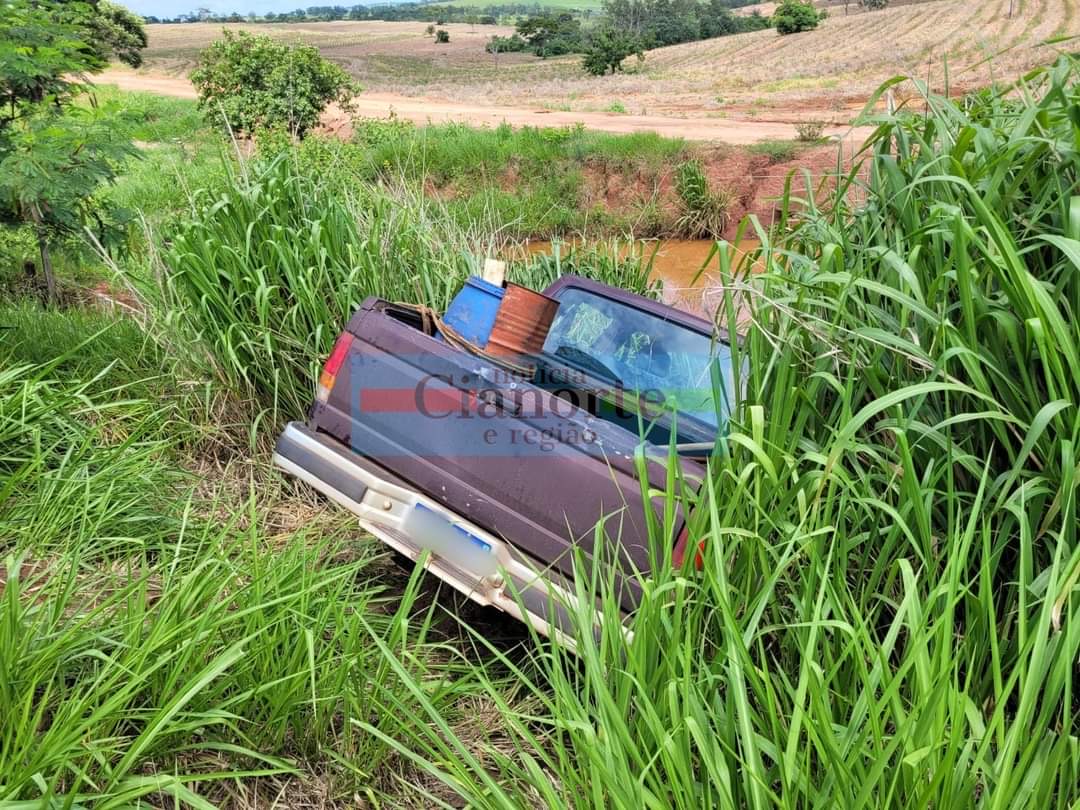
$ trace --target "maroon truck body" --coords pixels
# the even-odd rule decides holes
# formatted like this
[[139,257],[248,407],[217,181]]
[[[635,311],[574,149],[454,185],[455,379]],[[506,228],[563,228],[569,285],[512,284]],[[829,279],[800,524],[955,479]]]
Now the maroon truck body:
[[[648,573],[658,554],[669,554],[684,519],[679,512],[669,538],[650,534],[643,489],[663,492],[668,485],[670,457],[667,447],[649,449],[636,432],[599,416],[592,385],[611,399],[610,381],[596,380],[579,368],[564,381],[559,376],[562,361],[545,364],[546,384],[535,384],[508,374],[485,358],[456,349],[437,338],[418,312],[371,297],[355,313],[345,328],[352,339],[327,399],[313,406],[307,428],[346,447],[358,458],[442,504],[458,516],[508,542],[537,565],[567,578],[572,575],[572,547],[594,556],[602,542],[608,559],[618,559],[623,571]],[[544,292],[557,300],[572,290],[601,296],[702,335],[713,335],[710,323],[641,297],[581,278],[563,277]],[[704,470],[698,460],[675,456],[678,480],[695,488]],[[635,576],[623,577],[622,608],[632,609],[639,595]],[[662,496],[647,506],[663,526]],[[645,488],[639,476],[642,470],[648,478]]]

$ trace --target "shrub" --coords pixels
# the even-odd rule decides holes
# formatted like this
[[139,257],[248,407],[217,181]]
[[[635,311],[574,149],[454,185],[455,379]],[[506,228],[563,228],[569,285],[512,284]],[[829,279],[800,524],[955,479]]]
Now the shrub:
[[546,12],[519,20],[516,25],[517,34],[525,40],[537,56],[544,57],[561,55],[582,51],[583,40],[580,21],[573,14],[566,12],[558,13]]
[[781,35],[787,35],[815,29],[822,18],[822,14],[807,0],[784,0],[776,10],[772,18],[773,23]]
[[221,196],[204,199],[192,219],[178,230],[164,259],[169,269],[169,291],[184,302],[192,331],[200,334],[224,381],[232,390],[253,395],[291,415],[302,414],[312,396],[311,384],[340,327],[366,296],[374,294],[393,300],[415,300],[423,288],[425,303],[444,308],[468,272],[465,257],[443,248],[435,228],[424,228],[410,210],[371,197],[353,202],[321,182],[317,172],[302,171],[287,151],[266,165],[258,165],[237,176]]
[[767,156],[772,163],[784,162],[794,158],[798,150],[796,142],[792,141],[764,141],[757,144],[752,145],[748,148],[751,153]]
[[796,124],[796,131],[798,136],[798,140],[804,142],[814,142],[820,140],[824,131],[825,123],[820,121],[805,121]]
[[725,190],[715,191],[711,188],[701,163],[694,159],[680,165],[676,171],[675,186],[683,211],[677,222],[678,231],[689,238],[719,238],[730,219],[730,208],[734,197]]
[[384,144],[401,142],[411,135],[415,129],[415,125],[409,120],[399,118],[392,110],[386,118],[376,118],[364,117],[353,120],[353,129],[352,142],[367,147],[380,146]]
[[435,42],[440,44],[444,44],[449,43],[450,39],[449,33],[444,29],[438,29],[435,33]]
[[878,10],[886,8],[888,5],[889,0],[860,0],[860,4],[865,8],[871,10]]
[[301,45],[293,46],[278,42],[265,35],[252,35],[243,31],[236,33],[224,31],[223,38],[212,43],[200,53],[198,66],[190,77],[199,94],[199,105],[233,131],[249,134],[262,127],[282,127],[300,137],[316,124],[323,109],[333,101],[348,107],[349,99],[360,89],[340,67],[322,58],[316,47]]

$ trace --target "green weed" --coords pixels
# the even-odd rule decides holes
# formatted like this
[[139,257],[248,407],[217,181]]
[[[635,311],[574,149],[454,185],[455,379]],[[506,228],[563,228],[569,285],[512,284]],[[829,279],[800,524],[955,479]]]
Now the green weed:
[[675,225],[679,232],[690,238],[719,238],[731,218],[729,212],[734,200],[733,196],[724,189],[712,189],[700,161],[687,161],[679,166],[676,171],[675,181],[676,191],[682,206],[682,212]]
[[94,85],[92,92],[94,103],[116,102],[123,108],[124,118],[131,128],[131,136],[137,140],[147,142],[181,141],[186,142],[210,136],[211,131],[198,108],[196,100],[171,97],[143,92],[123,91],[112,85]]
[[787,162],[794,159],[798,154],[801,146],[798,142],[790,141],[765,141],[748,147],[749,151],[754,154],[766,155],[773,163]]

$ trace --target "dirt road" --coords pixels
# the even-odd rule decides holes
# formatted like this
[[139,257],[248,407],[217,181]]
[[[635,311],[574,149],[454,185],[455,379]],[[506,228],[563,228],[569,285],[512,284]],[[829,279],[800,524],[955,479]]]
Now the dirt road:
[[[618,133],[652,131],[667,137],[680,137],[697,141],[714,141],[743,145],[772,140],[793,140],[798,136],[794,124],[780,122],[727,120],[702,116],[690,117],[559,111],[462,103],[436,99],[371,92],[362,94],[355,99],[355,114],[367,117],[384,117],[391,113],[419,124],[454,122],[495,126],[505,122],[515,127],[528,126],[560,127],[581,124],[590,129]],[[196,98],[195,90],[186,78],[115,69],[110,69],[99,75],[95,80],[102,84],[114,84],[125,90],[141,91],[186,98]],[[331,108],[323,117],[323,125],[332,132],[345,132],[349,124],[349,116]],[[827,127],[825,136],[858,137],[858,133],[847,127]]]

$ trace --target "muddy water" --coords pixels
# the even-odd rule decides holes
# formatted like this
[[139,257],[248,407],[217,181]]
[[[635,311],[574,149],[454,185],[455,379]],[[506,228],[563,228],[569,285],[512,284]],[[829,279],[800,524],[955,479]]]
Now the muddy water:
[[[711,240],[661,239],[619,244],[618,251],[623,256],[639,252],[647,259],[652,256],[652,276],[663,283],[663,297],[666,302],[699,314],[711,315],[718,305],[720,258],[712,252],[718,243]],[[744,260],[746,253],[758,247],[759,242],[746,240],[736,245],[725,243],[730,254],[731,268],[737,268]],[[554,243],[547,241],[531,241],[521,246],[528,255],[551,254]],[[557,244],[563,253],[582,243],[575,241],[565,241]],[[596,245],[600,249],[604,249],[604,245]]]

